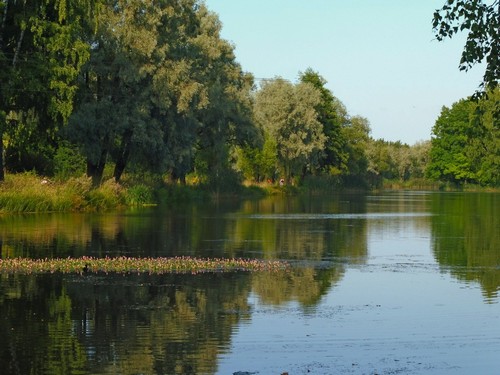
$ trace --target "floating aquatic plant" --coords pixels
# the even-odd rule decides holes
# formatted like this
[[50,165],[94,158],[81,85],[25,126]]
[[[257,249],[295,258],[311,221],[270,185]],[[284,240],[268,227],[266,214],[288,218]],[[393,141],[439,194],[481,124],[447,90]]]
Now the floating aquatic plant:
[[155,274],[178,273],[219,272],[244,271],[277,271],[289,268],[288,262],[251,259],[233,258],[229,259],[219,258],[169,257],[149,258],[125,257],[114,257],[96,258],[87,256],[78,258],[58,258],[48,259],[14,258],[0,259],[0,273],[32,274],[37,273],[78,273],[82,274],[89,273],[144,273]]

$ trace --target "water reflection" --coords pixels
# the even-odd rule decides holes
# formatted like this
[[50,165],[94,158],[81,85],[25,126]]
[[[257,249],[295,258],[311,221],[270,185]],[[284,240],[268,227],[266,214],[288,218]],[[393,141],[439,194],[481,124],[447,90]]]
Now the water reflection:
[[225,274],[179,275],[157,276],[68,276],[54,275],[24,276],[2,276],[0,291],[2,311],[0,345],[3,368],[9,369],[7,374],[63,374],[76,373],[105,374],[190,374],[211,373],[215,372],[217,355],[227,349],[233,331],[240,321],[249,318],[248,294],[250,290],[249,274],[243,273]]
[[480,194],[464,193],[434,195],[432,201],[432,211],[436,214],[432,220],[432,247],[436,258],[442,268],[461,280],[480,282],[486,301],[493,302],[497,299],[500,285],[500,194],[484,193]]
[[[480,284],[487,302],[497,303],[500,282],[499,195],[390,192],[370,195],[341,195],[329,198],[309,197],[298,198],[270,197],[262,200],[160,208],[101,214],[61,214],[0,216],[1,257],[61,257],[90,255],[98,257],[119,255],[150,256],[250,257],[268,259],[287,259],[296,266],[287,272],[149,276],[143,275],[0,275],[0,366],[6,374],[39,374],[70,373],[93,374],[216,374],[218,358],[230,350],[232,338],[243,325],[252,322],[252,299],[271,308],[296,306],[302,314],[311,314],[342,287],[347,290],[345,279],[351,269],[377,272],[390,279],[396,271],[416,280],[427,266],[427,273],[435,273],[438,267],[463,282]],[[386,291],[399,287],[387,284]]]
[[[88,255],[97,257],[122,255],[141,256],[173,256],[182,255],[218,257],[243,257],[322,260],[343,257],[362,261],[366,253],[366,217],[363,199],[344,200],[334,199],[287,199],[274,197],[261,200],[244,202],[240,205],[232,204],[228,207],[220,205],[187,206],[180,210],[148,209],[116,214],[57,214],[0,217],[0,237],[3,243],[1,257],[30,257],[34,258],[79,256]],[[302,212],[304,217],[292,221],[287,219]]]

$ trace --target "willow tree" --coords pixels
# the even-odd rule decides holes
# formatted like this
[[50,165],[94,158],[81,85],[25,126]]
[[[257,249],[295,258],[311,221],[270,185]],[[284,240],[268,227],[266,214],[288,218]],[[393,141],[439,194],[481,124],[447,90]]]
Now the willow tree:
[[[97,185],[102,179],[105,165],[110,161],[114,163],[113,178],[119,181],[126,167],[131,164],[142,170],[168,171],[172,179],[184,180],[187,173],[193,170],[193,162],[197,147],[201,144],[208,148],[210,155],[218,155],[217,150],[234,138],[243,139],[244,128],[249,131],[252,127],[247,115],[250,111],[249,96],[252,81],[234,61],[233,48],[219,36],[220,24],[216,16],[195,0],[167,1],[120,1],[108,1],[101,13],[96,35],[87,41],[91,48],[91,57],[82,74],[78,105],[71,122],[71,137],[80,144],[87,158],[87,173]],[[218,161],[228,157],[226,153],[218,156]],[[209,167],[217,172],[216,164]]]
[[250,144],[257,144],[261,139],[252,117],[252,103],[251,92],[253,85],[253,76],[244,72],[235,58],[234,48],[230,43],[220,37],[221,24],[216,14],[209,11],[205,6],[201,5],[198,14],[200,26],[200,33],[193,41],[200,53],[196,66],[195,77],[205,85],[209,104],[197,112],[197,117],[201,125],[198,135],[197,144],[197,159],[199,172],[205,174],[208,182],[218,189],[222,187],[236,183],[230,159],[230,153],[235,147]]
[[[89,46],[80,40],[80,35],[93,27],[96,12],[99,8],[99,0],[83,2],[71,2],[64,0],[42,0],[26,1],[4,0],[0,3],[0,79],[2,83],[0,87],[0,164],[3,164],[3,146],[7,136],[9,147],[24,150],[28,152],[30,148],[35,149],[43,143],[53,143],[59,129],[65,125],[72,112],[78,74],[89,56]],[[3,168],[0,168],[0,181],[4,178]]]
[[[87,42],[91,47],[91,57],[82,75],[78,106],[71,122],[71,135],[73,140],[81,145],[87,159],[87,174],[92,177],[95,184],[101,181],[106,164],[111,160],[114,164],[113,178],[119,181],[126,167],[132,162],[143,170],[154,170],[159,171],[175,164],[175,154],[182,155],[194,142],[194,111],[207,105],[206,89],[193,78],[193,56],[196,52],[192,40],[200,31],[196,17],[197,1],[191,0],[158,2],[154,1],[122,1],[107,1],[100,16],[97,33]],[[181,143],[178,139],[184,139],[188,145]]]
[[280,78],[263,82],[262,88],[257,92],[255,100],[255,117],[264,130],[266,137],[270,137],[275,140],[278,162],[287,180],[294,176],[303,176],[305,172],[316,166],[318,161],[314,157],[324,150],[326,139],[321,122],[318,119],[318,113],[316,109],[321,102],[321,93],[311,83],[303,83],[293,84]]
[[338,175],[346,172],[348,155],[346,147],[347,147],[346,140],[342,129],[349,124],[349,117],[346,108],[339,99],[334,96],[330,90],[325,87],[327,81],[318,73],[309,68],[304,72],[300,74],[300,80],[311,84],[318,89],[321,95],[321,100],[316,109],[318,113],[318,119],[323,126],[326,139],[324,151],[321,155],[319,162],[319,167],[325,172],[331,175]]
[[141,145],[143,150],[157,151],[162,138],[150,117],[151,108],[150,89],[151,61],[154,61],[154,56],[157,45],[157,27],[159,23],[162,9],[154,6],[151,2],[107,1],[100,12],[96,33],[88,36],[86,42],[89,46],[91,55],[81,74],[77,105],[70,122],[69,137],[81,147],[87,161],[87,174],[96,185],[101,181],[106,164],[111,157],[115,164],[113,175],[119,181],[135,147]]

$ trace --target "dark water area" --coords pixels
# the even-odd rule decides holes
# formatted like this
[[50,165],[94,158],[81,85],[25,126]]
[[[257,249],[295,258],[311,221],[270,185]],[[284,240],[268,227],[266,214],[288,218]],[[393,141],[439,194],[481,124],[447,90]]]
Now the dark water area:
[[166,257],[170,256],[233,257],[289,260],[293,269],[285,272],[242,272],[156,275],[76,274],[0,275],[0,374],[232,374],[236,373],[275,374],[496,374],[500,365],[500,193],[448,193],[399,191],[376,194],[342,194],[326,197],[269,197],[261,200],[224,202],[139,209],[114,213],[82,214],[0,215],[1,257],[50,258],[54,257],[109,256]]

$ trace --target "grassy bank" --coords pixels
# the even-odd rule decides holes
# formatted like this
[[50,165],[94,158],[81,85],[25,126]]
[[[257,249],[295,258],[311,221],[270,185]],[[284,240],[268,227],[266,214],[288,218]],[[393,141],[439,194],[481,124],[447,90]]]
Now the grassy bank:
[[72,211],[106,209],[112,207],[119,207],[126,204],[127,198],[125,193],[119,185],[112,183],[106,183],[96,189],[92,188],[91,180],[84,177],[78,178],[72,178],[65,182],[56,182],[39,177],[33,174],[18,174],[14,175],[7,175],[4,182],[0,186],[0,212],[10,212],[14,213],[29,212]]
[[57,212],[100,211],[111,210],[136,206],[169,204],[174,202],[187,201],[197,201],[204,202],[222,197],[228,198],[265,196],[266,192],[258,187],[242,187],[239,191],[221,193],[208,187],[189,185],[168,184],[160,179],[134,176],[124,178],[122,183],[117,183],[110,179],[104,182],[99,187],[93,187],[90,178],[84,177],[70,178],[64,181],[50,180],[30,173],[22,174],[7,174],[4,182],[0,183],[0,213]]
[[[25,174],[7,175],[4,182],[0,184],[0,212],[20,213],[25,212],[58,212],[81,211],[96,211],[114,209],[130,206],[153,204],[175,198],[175,189],[166,189],[156,188],[153,184],[139,183],[132,185],[117,184],[112,180],[106,181],[98,187],[93,187],[91,179],[86,177],[70,178],[66,181],[54,181],[37,176],[33,174]],[[188,191],[177,194],[189,195]]]

